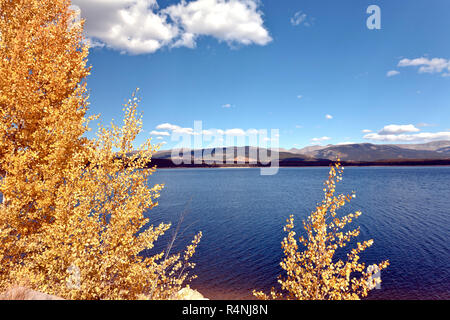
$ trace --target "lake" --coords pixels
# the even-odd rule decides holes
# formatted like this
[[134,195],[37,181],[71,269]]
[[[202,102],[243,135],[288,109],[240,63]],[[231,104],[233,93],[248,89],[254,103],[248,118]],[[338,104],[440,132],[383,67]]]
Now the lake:
[[[261,176],[258,168],[208,169],[160,169],[150,179],[150,183],[165,183],[158,206],[148,213],[152,223],[173,222],[172,231],[184,211],[184,219],[181,226],[182,233],[176,239],[174,252],[183,248],[200,229],[204,234],[193,260],[197,265],[194,272],[198,277],[190,285],[210,299],[250,299],[252,289],[268,291],[272,286],[277,286],[276,277],[283,272],[279,264],[283,256],[280,244],[284,236],[283,227],[288,216],[294,214],[296,221],[296,230],[301,232],[301,221],[307,217],[323,197],[323,182],[327,178],[328,168],[281,168],[276,176]],[[358,241],[374,239],[374,244],[361,255],[362,261],[369,264],[389,259],[391,265],[381,273],[381,289],[371,291],[368,299],[450,299],[450,167],[350,167],[345,169],[343,182],[338,185],[338,193],[356,191],[356,198],[341,210],[342,214],[357,210],[362,211],[362,216],[352,223],[350,227],[362,227]],[[157,250],[168,244],[169,234],[158,240]]]

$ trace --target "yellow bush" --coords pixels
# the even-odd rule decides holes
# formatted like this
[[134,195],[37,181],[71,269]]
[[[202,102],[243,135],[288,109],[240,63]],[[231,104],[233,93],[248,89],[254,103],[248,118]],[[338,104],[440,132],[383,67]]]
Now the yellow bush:
[[336,184],[342,180],[343,169],[338,162],[330,169],[328,178],[324,185],[324,199],[316,209],[303,224],[307,237],[299,237],[299,242],[306,248],[302,251],[299,250],[294,230],[294,216],[290,216],[283,230],[289,234],[282,240],[282,247],[285,256],[280,264],[286,275],[278,280],[283,292],[279,293],[273,287],[269,295],[259,291],[253,291],[254,295],[261,299],[272,299],[325,300],[356,299],[367,296],[369,291],[381,279],[373,277],[371,270],[377,268],[381,270],[387,267],[389,263],[385,261],[367,270],[365,264],[360,261],[359,254],[373,244],[373,240],[365,241],[356,245],[347,255],[347,260],[336,259],[335,253],[338,248],[343,248],[354,238],[360,234],[359,228],[344,232],[344,227],[354,219],[360,216],[362,212],[357,212],[341,217],[337,217],[337,210],[351,200],[354,194],[345,195],[343,194],[335,195]]
[[69,9],[70,1],[60,0],[28,0],[18,1],[0,0],[0,166],[1,170],[0,191],[3,196],[0,213],[0,291],[13,284],[26,282],[32,289],[70,299],[175,299],[176,294],[188,277],[188,270],[194,266],[190,261],[202,234],[196,235],[183,254],[169,255],[164,252],[148,257],[142,256],[142,251],[153,248],[154,243],[171,225],[148,226],[144,213],[156,205],[162,185],[149,186],[149,177],[156,169],[149,166],[154,149],[149,139],[135,152],[132,144],[141,129],[142,117],[137,114],[137,98],[133,96],[125,106],[123,126],[100,127],[96,138],[90,140],[83,137],[88,128],[87,101],[85,78],[89,73],[86,61],[88,50],[82,35],[82,24],[72,24],[72,13]]

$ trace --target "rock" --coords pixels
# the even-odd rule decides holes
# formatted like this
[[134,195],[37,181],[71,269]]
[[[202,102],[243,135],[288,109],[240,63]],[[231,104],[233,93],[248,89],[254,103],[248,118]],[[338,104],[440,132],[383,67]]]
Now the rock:
[[196,290],[192,289],[188,286],[179,291],[177,299],[180,300],[210,300],[206,298],[201,294],[201,293]]
[[[63,298],[53,295],[43,293],[30,289],[21,286],[17,286],[10,289],[0,295],[0,300],[64,300]],[[179,300],[210,300],[206,298],[200,293],[196,290],[192,289],[188,286],[179,291],[176,299]]]
[[2,294],[0,294],[0,300],[64,300],[64,299],[54,295],[51,295],[43,293],[23,287],[19,286],[18,286],[7,290],[7,291]]

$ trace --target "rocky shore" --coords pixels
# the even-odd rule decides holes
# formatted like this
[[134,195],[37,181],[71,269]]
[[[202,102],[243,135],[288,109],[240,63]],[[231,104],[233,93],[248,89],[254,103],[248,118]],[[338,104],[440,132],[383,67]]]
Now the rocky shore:
[[[51,295],[40,292],[21,286],[17,286],[10,289],[0,295],[0,300],[64,300],[63,298],[53,295]],[[188,286],[179,291],[176,300],[210,300],[206,298],[200,293],[196,290],[192,289]]]

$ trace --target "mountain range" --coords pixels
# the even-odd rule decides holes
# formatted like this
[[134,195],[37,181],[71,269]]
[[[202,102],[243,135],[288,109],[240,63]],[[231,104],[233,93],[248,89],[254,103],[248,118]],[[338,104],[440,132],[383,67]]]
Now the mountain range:
[[317,146],[312,146],[300,149],[289,149],[288,152],[296,154],[302,154],[316,158],[327,159],[333,160],[338,157],[342,160],[349,161],[373,161],[399,159],[441,159],[450,158],[450,141],[437,141],[421,144],[374,144],[368,143],[352,144]]
[[[310,146],[300,149],[295,148],[278,150],[280,165],[326,165],[339,158],[348,164],[396,164],[421,164],[429,162],[432,164],[450,164],[450,141],[437,141],[421,144],[375,144],[367,143],[315,146]],[[226,154],[231,155],[231,162],[238,163],[260,162],[259,153],[270,155],[273,150],[247,146],[245,147],[228,147],[212,148],[197,150],[186,150],[189,154],[180,155],[172,157],[173,150],[164,150],[156,153],[153,157],[155,163],[165,165],[169,161],[178,160],[183,156],[193,162],[197,159],[197,164],[203,162],[199,161],[207,155],[214,157],[222,152],[222,158],[225,163]]]

